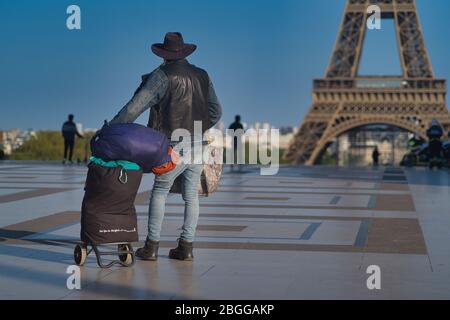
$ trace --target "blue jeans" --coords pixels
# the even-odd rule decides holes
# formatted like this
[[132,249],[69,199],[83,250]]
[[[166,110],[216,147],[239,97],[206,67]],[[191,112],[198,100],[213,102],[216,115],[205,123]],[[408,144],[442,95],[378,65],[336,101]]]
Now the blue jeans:
[[151,196],[149,208],[148,234],[147,239],[154,241],[159,241],[165,210],[165,205],[167,196],[176,178],[181,175],[182,182],[182,197],[185,202],[184,217],[184,222],[180,239],[193,243],[194,239],[199,215],[199,206],[198,189],[203,165],[179,163],[175,169],[165,174],[155,176],[155,180]]

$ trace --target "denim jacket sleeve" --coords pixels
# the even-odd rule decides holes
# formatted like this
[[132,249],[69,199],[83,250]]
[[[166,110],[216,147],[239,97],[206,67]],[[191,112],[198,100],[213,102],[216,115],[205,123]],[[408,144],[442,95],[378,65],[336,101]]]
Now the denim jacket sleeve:
[[215,91],[214,88],[212,81],[210,79],[209,88],[208,102],[209,106],[209,116],[211,121],[211,125],[213,126],[217,124],[220,119],[222,115],[222,108]]
[[165,73],[160,69],[158,68],[150,74],[146,79],[144,79],[132,98],[110,122],[110,124],[123,123],[132,123],[144,112],[159,103],[167,91],[168,85],[168,79]]

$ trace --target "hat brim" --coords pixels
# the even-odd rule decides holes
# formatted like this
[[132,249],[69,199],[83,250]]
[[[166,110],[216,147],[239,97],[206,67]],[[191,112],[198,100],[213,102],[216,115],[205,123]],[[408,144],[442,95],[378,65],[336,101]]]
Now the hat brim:
[[164,44],[153,44],[151,47],[152,52],[156,55],[167,60],[177,60],[185,58],[193,53],[197,48],[197,46],[193,44],[184,44],[182,50],[176,51],[171,51],[167,50],[164,46]]

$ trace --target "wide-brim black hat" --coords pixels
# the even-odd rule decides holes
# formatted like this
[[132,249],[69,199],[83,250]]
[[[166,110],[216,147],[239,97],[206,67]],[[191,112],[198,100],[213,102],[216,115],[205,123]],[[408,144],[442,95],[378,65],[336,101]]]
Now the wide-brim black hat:
[[152,52],[156,55],[167,60],[176,60],[183,59],[192,54],[196,50],[197,46],[193,44],[186,44],[183,39],[182,34],[178,32],[168,32],[165,36],[164,43],[157,43],[152,45],[151,48]]

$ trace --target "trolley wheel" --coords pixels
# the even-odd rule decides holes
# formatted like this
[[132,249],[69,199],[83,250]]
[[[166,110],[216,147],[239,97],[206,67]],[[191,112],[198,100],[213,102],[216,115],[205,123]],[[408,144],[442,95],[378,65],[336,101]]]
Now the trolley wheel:
[[123,263],[127,265],[129,265],[133,264],[134,260],[133,254],[130,252],[132,252],[133,249],[132,249],[131,245],[127,244],[119,244],[118,247],[118,251],[129,251],[130,253],[120,254],[119,255],[119,260]]
[[86,260],[87,256],[87,247],[81,245],[77,245],[74,250],[74,257],[75,263],[79,266],[83,266]]

